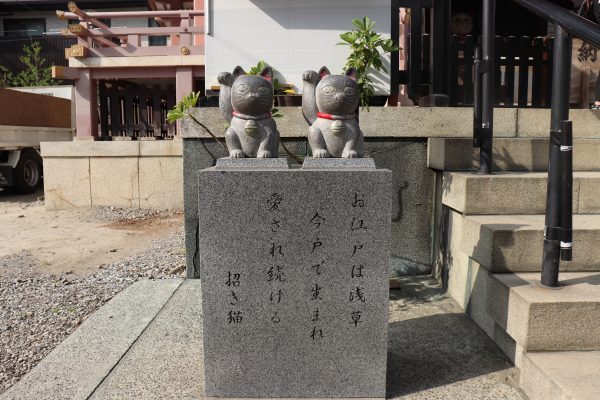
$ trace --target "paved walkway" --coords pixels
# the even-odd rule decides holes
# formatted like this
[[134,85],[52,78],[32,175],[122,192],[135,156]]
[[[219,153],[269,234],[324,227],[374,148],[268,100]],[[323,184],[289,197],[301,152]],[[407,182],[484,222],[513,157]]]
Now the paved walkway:
[[[144,280],[132,285],[91,316],[69,337],[18,383],[1,396],[0,400],[17,399],[71,399],[203,399],[203,375],[200,282],[192,280],[174,280],[152,281]],[[494,343],[461,312],[454,302],[445,296],[427,277],[401,279],[402,289],[390,293],[390,309],[387,398],[419,400],[485,400],[524,400],[523,396],[509,384],[516,372]]]

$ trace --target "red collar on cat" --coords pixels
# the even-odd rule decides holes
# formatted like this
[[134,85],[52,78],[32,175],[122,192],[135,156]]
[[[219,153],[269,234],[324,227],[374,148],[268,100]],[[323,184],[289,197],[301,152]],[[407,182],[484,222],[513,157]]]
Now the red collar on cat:
[[269,118],[273,117],[272,116],[271,112],[268,113],[255,116],[243,114],[236,111],[232,111],[232,116],[239,118],[243,120],[263,120]]
[[336,115],[325,113],[318,112],[316,117],[329,120],[347,120],[356,119],[356,114],[350,114]]

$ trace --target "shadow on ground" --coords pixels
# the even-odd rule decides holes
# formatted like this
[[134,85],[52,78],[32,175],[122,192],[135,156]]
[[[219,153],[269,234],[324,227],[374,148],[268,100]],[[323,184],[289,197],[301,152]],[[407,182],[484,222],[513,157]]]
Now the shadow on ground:
[[9,203],[32,203],[36,202],[41,198],[43,198],[44,194],[43,190],[40,190],[34,193],[30,194],[19,194],[15,192],[9,188],[2,188],[0,191],[0,202]]
[[436,399],[522,399],[518,391],[507,383],[515,373],[514,367],[495,344],[463,313],[453,301],[445,296],[440,288],[428,277],[422,277],[411,279],[405,278],[400,291],[390,291],[390,312],[387,387],[387,398]]

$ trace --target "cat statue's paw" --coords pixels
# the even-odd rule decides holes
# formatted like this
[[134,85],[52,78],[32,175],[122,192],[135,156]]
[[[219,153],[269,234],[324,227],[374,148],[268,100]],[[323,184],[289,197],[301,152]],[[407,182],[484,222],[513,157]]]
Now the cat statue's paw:
[[314,150],[313,157],[316,158],[326,158],[330,157],[330,155],[328,151],[324,149]]
[[244,153],[241,151],[243,150],[231,150],[230,153],[230,158],[244,158]]
[[311,83],[316,83],[319,78],[319,74],[316,71],[310,70],[303,72],[303,81],[305,81]]
[[271,152],[269,151],[263,150],[265,151],[258,151],[257,156],[257,158],[271,158]]
[[349,150],[347,153],[342,155],[342,158],[359,158],[359,156],[357,152],[353,150]]

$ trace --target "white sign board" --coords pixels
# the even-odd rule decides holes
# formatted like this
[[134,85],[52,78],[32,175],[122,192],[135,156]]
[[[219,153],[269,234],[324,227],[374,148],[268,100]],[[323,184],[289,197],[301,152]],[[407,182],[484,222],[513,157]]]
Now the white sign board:
[[[300,93],[302,89],[302,73],[307,70],[317,70],[325,64],[333,73],[341,73],[350,50],[349,47],[336,45],[341,41],[338,35],[353,29],[352,19],[367,16],[376,22],[375,30],[386,38],[390,38],[391,22],[391,0],[206,0],[207,25],[206,46],[206,88],[217,85],[217,74],[226,70],[231,72],[236,65],[240,65],[247,70],[262,59],[273,67],[282,83],[293,84]],[[389,74],[372,75],[378,94],[389,94]],[[389,55],[384,60],[384,64],[389,71]]]

